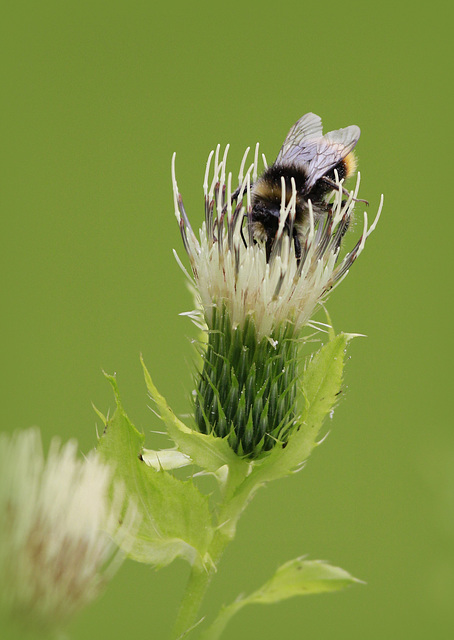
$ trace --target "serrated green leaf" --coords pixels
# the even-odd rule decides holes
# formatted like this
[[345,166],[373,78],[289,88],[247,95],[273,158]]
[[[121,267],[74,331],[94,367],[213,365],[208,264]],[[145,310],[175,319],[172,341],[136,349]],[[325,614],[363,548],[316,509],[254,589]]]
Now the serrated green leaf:
[[180,481],[162,469],[158,471],[148,465],[141,459],[144,437],[131,423],[122,406],[115,377],[107,376],[114,390],[116,401],[116,411],[112,418],[106,421],[104,431],[98,443],[98,451],[103,458],[115,467],[115,476],[123,482],[130,497],[137,505],[142,520],[131,547],[128,551],[129,556],[138,561],[161,567],[167,565],[177,557],[182,557],[192,564],[203,565],[208,562],[207,552],[213,533],[211,518],[207,497],[202,495],[191,481]]
[[265,476],[269,474],[271,479],[287,475],[300,466],[308,457],[316,445],[316,441],[324,420],[336,404],[342,387],[342,382],[345,351],[348,341],[353,337],[349,334],[340,333],[322,347],[308,363],[302,376],[302,389],[305,399],[305,405],[300,420],[301,426],[291,434],[285,447],[276,447],[267,458],[259,462]]
[[304,418],[309,427],[318,430],[323,420],[336,403],[338,395],[341,391],[345,349],[352,335],[341,333],[322,347],[309,362],[305,369],[302,380],[302,388],[306,401],[305,414]]
[[165,399],[156,388],[144,363],[141,358],[146,384],[150,395],[156,404],[161,418],[165,424],[170,436],[181,452],[189,456],[194,464],[207,471],[215,473],[224,465],[228,466],[231,477],[243,478],[247,475],[249,468],[248,462],[240,458],[229,445],[226,439],[200,433],[189,428],[180,420],[176,416],[168,405]]
[[235,614],[245,606],[251,604],[272,604],[296,596],[336,591],[343,589],[355,583],[361,582],[342,569],[318,560],[309,561],[302,558],[297,558],[282,565],[276,572],[273,577],[260,588],[249,596],[241,598],[221,610],[217,618],[211,626],[202,636],[203,640],[217,640],[229,621]]

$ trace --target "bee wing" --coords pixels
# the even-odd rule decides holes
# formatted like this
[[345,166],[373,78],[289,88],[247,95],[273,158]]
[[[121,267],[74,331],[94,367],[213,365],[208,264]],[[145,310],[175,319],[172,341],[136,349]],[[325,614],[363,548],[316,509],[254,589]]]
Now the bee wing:
[[307,113],[298,120],[290,130],[276,159],[276,164],[286,165],[301,164],[309,163],[313,158],[317,150],[317,140],[322,137],[322,122],[320,117],[313,113]]
[[345,128],[333,131],[326,134],[316,141],[316,149],[314,154],[307,167],[307,179],[306,192],[324,175],[350,153],[358,142],[360,135],[360,128],[354,124]]

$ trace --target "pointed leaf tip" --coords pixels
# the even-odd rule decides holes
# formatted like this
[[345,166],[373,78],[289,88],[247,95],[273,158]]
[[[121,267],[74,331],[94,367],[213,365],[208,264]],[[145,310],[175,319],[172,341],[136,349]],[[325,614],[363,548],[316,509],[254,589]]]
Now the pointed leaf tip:
[[102,421],[105,426],[107,423],[107,417],[96,407],[94,403],[92,403],[93,410],[94,410],[96,414]]
[[102,370],[102,372],[105,377],[111,385],[114,392],[115,398],[119,400],[119,389],[116,377],[116,374],[108,374],[106,371]]

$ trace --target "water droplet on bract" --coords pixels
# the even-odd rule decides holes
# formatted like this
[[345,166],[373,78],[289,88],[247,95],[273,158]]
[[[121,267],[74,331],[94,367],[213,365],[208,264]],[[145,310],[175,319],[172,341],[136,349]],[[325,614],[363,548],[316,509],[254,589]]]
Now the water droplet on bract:
[[329,417],[331,419],[333,418],[334,414],[334,410],[333,408],[330,412]]

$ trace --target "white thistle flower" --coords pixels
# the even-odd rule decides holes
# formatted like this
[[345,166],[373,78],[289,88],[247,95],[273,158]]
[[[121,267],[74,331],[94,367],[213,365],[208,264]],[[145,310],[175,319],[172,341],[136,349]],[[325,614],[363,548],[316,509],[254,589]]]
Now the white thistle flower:
[[309,216],[300,260],[296,261],[294,245],[285,229],[286,221],[295,219],[296,191],[294,180],[290,199],[286,198],[284,179],[282,183],[282,201],[278,231],[267,263],[263,245],[250,236],[247,244],[241,238],[243,218],[251,216],[251,176],[254,183],[258,174],[258,144],[255,151],[254,161],[244,176],[244,168],[249,148],[245,152],[239,173],[238,204],[234,209],[232,202],[232,173],[225,173],[229,145],[220,160],[220,145],[208,158],[204,183],[205,205],[205,220],[197,237],[191,228],[175,178],[175,154],[172,163],[172,172],[175,212],[190,261],[200,308],[191,314],[194,321],[202,326],[206,323],[210,329],[214,305],[224,303],[233,326],[241,326],[248,315],[253,316],[258,338],[272,336],[273,330],[284,322],[292,321],[296,332],[309,323],[316,308],[325,301],[328,294],[347,274],[352,264],[363,250],[366,240],[375,228],[381,212],[382,201],[375,219],[370,228],[365,212],[363,233],[353,250],[340,259],[341,241],[350,221],[358,192],[360,179],[359,173],[355,189],[344,203],[341,187],[333,194],[334,202],[327,216],[315,218],[309,201]]
[[136,512],[134,506],[126,504],[124,492],[121,486],[112,487],[112,471],[92,452],[83,460],[77,460],[77,443],[73,440],[62,446],[57,438],[53,440],[46,460],[43,453],[39,429],[32,428],[12,435],[0,434],[0,611],[6,616],[23,623],[34,631],[52,631],[61,629],[76,612],[96,597],[122,561],[124,554],[118,551],[113,538],[119,543],[128,539],[135,528]]

